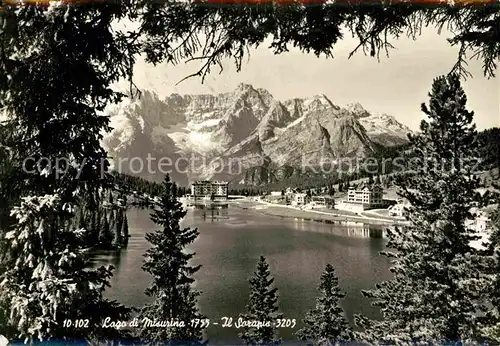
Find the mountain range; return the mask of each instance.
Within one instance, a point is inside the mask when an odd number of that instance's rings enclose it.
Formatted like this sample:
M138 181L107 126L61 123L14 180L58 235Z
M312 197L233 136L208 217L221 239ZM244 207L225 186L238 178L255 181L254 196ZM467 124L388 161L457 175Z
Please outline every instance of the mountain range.
M307 98L295 98L281 102L273 97L268 91L241 83L234 91L215 95L185 95L173 94L161 100L153 91L144 90L134 99L130 99L107 109L106 114L110 116L112 130L103 137L103 144L113 158L113 164L117 170L156 180L162 177L166 171L171 171L172 178L182 184L199 179L222 179L244 184L258 185L280 180L300 172L305 163L312 167L336 164L339 158L364 158L374 153L379 146L393 146L405 143L411 130L390 115L370 113L357 103L342 107L335 104L325 95L317 95ZM161 157L163 171L158 170ZM152 163L147 167L147 156Z

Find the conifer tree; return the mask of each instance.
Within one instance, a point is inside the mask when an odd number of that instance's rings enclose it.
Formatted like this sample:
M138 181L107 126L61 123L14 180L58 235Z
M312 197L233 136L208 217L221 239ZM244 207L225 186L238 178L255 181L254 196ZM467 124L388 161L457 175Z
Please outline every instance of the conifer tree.
M99 237L99 243L101 247L109 247L111 244L113 240L113 235L110 229L110 227L106 211L104 211L103 216L102 229L100 230Z
M339 306L339 301L346 296L340 290L333 266L328 263L325 269L321 276L319 288L321 296L317 299L316 308L308 312L304 320L305 327L297 331L297 335L300 340L308 342L313 345L322 346L331 345L342 342L351 341L353 337L351 328L345 318L343 309Z
M126 244L128 243L129 233L128 218L126 213L125 212L124 219L122 228L123 240L124 244Z
M114 233L113 230L115 229L116 225L115 211L113 206L112 206L109 211L109 215L108 222L110 230L113 234Z
M122 235L123 223L123 218L125 211L120 208L121 209L117 209L116 218L116 226L114 242L114 246L116 247L120 247L123 241Z
M393 184L394 178L391 174L390 176L387 176L386 182L386 186L389 187L391 187Z
M490 342L492 344L500 344L500 246L496 245L494 252L494 259L490 268L490 272L492 277L492 283L490 291L488 295L488 300L491 308L487 312L483 331L483 335L486 341Z
M122 232L116 226L116 215L118 211L115 204L111 204L109 208L108 226L109 228L110 238L109 245L114 247L119 245L120 244L116 242L120 238L118 232ZM113 200L112 203L116 203Z
M335 194L335 190L333 186L334 185L331 185L328 190L328 194L333 197Z
M485 75L494 78L499 58L497 49L500 35L496 30L499 9L495 6L467 7L455 12L456 4L443 4L448 9L423 7L416 3L406 3L402 6L377 2L368 7L339 6L336 2L321 1L321 6L311 9L295 5L286 7L284 11L270 3L263 4L248 13L248 7L206 8L205 3L193 2L190 6L165 4L161 6L149 7L141 13L144 20L143 30L146 35L145 49L149 60L155 64L163 61L176 62L196 57L203 51L202 67L192 75L204 77L226 57L234 58L238 71L242 66L246 49L263 44L268 38L272 43L271 48L275 54L281 54L288 51L288 47L294 45L303 52L330 57L334 55L336 45L346 36L352 36L357 42L351 54L361 51L372 57L380 57L380 53L389 53L387 49L397 45L393 42L405 34L415 41L422 33L424 27L433 28L439 33L444 23L451 31L448 41L451 45L460 47L455 66L450 66L453 70L466 74L467 60L473 57L481 60ZM219 42L217 35L210 35L201 45L197 34L219 19L221 15L224 19L226 24L221 30L221 35L229 37L226 41ZM175 40L186 38L186 44L180 50L166 42L166 36ZM312 24L316 29L309 33ZM165 12L166 6L173 9ZM383 20L380 13L385 13ZM193 31L193 27L200 28Z
M86 227L85 216L83 207L80 207L79 210L79 228L84 229L88 228Z
M101 209L99 206L95 206L91 211L91 218L92 216L91 225L91 238L92 240L90 246L94 246L98 244L99 244L99 238L102 231L101 226L102 228L102 219L101 221L102 216Z
M195 254L186 252L186 247L196 240L199 233L197 229L181 228L180 222L186 214L177 198L177 188L167 175L162 183L163 190L154 212L150 217L161 229L146 234L146 240L153 246L146 251L143 269L153 277L153 281L145 291L146 295L153 298L154 302L145 306L142 310L140 316L141 320L146 319L164 321L177 320L186 322L186 327L156 328L142 328L140 332L141 339L148 341L187 344L201 344L203 330L200 324L191 324L190 321L204 318L197 309L197 298L200 293L192 288L194 281L193 275L199 270L201 266L193 266L189 264Z
M492 277L492 284L488 294L488 298L491 308L486 315L484 331L484 335L486 340L494 344L500 344L500 204L498 204L496 210L491 214L490 221L490 229L491 233L486 246L488 253L493 255L493 259L488 267L490 273Z
M490 252L493 252L495 248L496 248L500 247L500 201L498 201L497 208L491 215L490 218L490 231L491 233L489 237L488 246Z
M120 248L122 244L122 233L121 235L122 229L122 224L120 220L121 214L120 210L119 212L118 210L117 216L117 220L115 224L116 224L114 232L113 247L116 248Z
M16 165L12 153L6 148L2 147L0 142L0 242L1 242L3 231L7 229L15 220L10 215L10 211L9 206L11 206L19 201L20 188L22 185L18 180L16 176ZM12 126L10 127L0 125L0 138L5 137L7 132L12 130ZM1 255L4 252L0 252Z
M491 280L485 269L491 258L472 247L471 242L478 239L477 231L467 226L467 221L476 218L471 208L483 206L482 196L474 190L479 186L479 181L472 171L473 166L470 159L474 149L473 144L476 132L473 123L473 113L466 109L466 97L458 76L453 74L434 79L428 107L424 103L421 108L430 120L421 122L421 133L410 137L414 157L419 158L414 171L398 176L397 184L401 189L401 197L406 198L411 205L409 209L410 226L404 229L398 228L389 234L386 254L392 261L393 279L382 283L373 290L363 293L373 300L373 304L381 308L383 321L370 321L358 316L357 322L366 328L361 337L372 344L384 342L395 343L418 341L429 343L454 342L481 339L480 324L485 295L488 291Z
M101 328L104 317L120 320L129 318L129 310L113 301L103 299L102 294L112 274L112 267L101 267L96 270L88 270L88 254L84 246L76 247L77 244L84 244L85 230L68 227L58 218L60 213L62 200L59 196L48 195L44 197L24 197L19 207L13 207L13 214L17 219L17 223L6 235L7 240L13 240L11 253L17 255L17 259L8 269L1 284L2 292L6 297L12 315L9 322L16 332L11 338L34 339L47 339L56 338L64 340L93 338L110 339L125 336L115 329ZM61 322L68 319L74 320L79 319L87 320L88 328L69 328ZM20 276L21 272L30 274L25 276ZM100 310L106 311L101 315ZM26 242L27 237L32 240Z
M381 178L381 182L383 186L383 187L388 188L389 186L388 181L389 183L389 179L388 176L384 176Z
M252 321L269 322L271 326L266 326L259 328L245 328L244 332L239 334L240 338L248 345L277 345L281 343L280 337L278 338L275 326L275 321L283 316L279 313L277 288L273 287L274 278L272 278L269 267L264 256L260 256L255 273L249 280L251 287L249 304L247 304L246 313L240 316L246 321Z
M6 230L5 270L0 271L0 295L8 310L8 325L16 331L9 338L20 338L30 342L39 338L43 340L75 338L117 338L122 334L111 328L102 328L103 318L127 319L127 309L104 298L103 293L111 275L111 267L90 268L86 242L88 230L78 229L78 208L95 195L98 188L107 184L106 153L100 144L102 133L109 130L109 119L101 114L107 104L119 100L119 95L110 89L110 85L123 75L129 59L113 52L120 45L116 32L111 29L111 23L123 16L123 7L110 5L102 7L76 7L69 4L42 7L24 6L3 6L0 15L0 107L8 119L0 127L10 130L0 138L0 145L11 148L15 180L19 188L16 199L5 206L5 211L17 221ZM89 328L68 328L63 325L64 320L89 319Z
M118 221L117 219L117 231L119 228L120 234L120 241L122 245L126 245L128 242L129 235L128 224L127 216L128 204L128 200L126 194L122 194L120 204L120 217ZM119 220L119 225L118 223Z

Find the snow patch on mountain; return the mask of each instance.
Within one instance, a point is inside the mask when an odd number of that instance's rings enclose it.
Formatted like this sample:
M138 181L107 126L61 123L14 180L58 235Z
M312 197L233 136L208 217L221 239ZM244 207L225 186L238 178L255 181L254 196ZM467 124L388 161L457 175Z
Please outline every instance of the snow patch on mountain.
M223 120L221 119L210 119L200 122L188 121L186 128L190 131L195 131L193 132L200 131L200 130L213 128L215 126L219 125L219 123Z
M137 128L132 120L129 116L137 102L127 99L121 103L108 106L104 112L110 116L110 127L112 128L111 132L106 135L104 142L106 148L112 147L116 151L126 150L134 141L136 137ZM134 118L141 126L143 131L144 120L140 115Z
M312 110L320 108L330 107L334 107L333 103L323 94L319 95L315 95L311 98L304 99L304 107L307 109Z
M306 116L302 116L300 117L289 124L287 125L285 129L288 129L293 127L299 124L303 121L304 121L305 117Z
M408 134L413 132L408 127L398 122L393 116L383 113L381 114L373 114L359 119L359 121L374 140L385 145L395 145L405 143L408 139Z
M177 132L169 133L168 135L179 149L183 153L187 156L191 153L204 157L208 156L212 156L216 153L222 152L225 148L219 143L212 138L212 134L204 132L191 131L189 132Z
M106 114L111 118L112 131L105 135L104 146L114 155L127 157L144 154L153 151L157 156L168 155L179 157L201 156L211 159L220 159L224 162L235 159L245 170L266 163L278 166L300 166L303 154L309 155L313 164L346 156L365 156L374 152L376 142L389 145L404 144L409 129L391 116L384 114L371 114L358 103L342 107L336 105L326 96L322 94L306 98L295 98L281 102L275 99L268 91L241 83L234 91L213 95L185 95L173 94L161 100L155 92L144 91L141 97L132 101L128 100L106 110ZM207 164L195 167L195 173L206 178L211 178L221 168Z
M369 117L371 114L358 102L354 102L356 103L351 103L346 106L345 109L354 114L356 117L360 118Z

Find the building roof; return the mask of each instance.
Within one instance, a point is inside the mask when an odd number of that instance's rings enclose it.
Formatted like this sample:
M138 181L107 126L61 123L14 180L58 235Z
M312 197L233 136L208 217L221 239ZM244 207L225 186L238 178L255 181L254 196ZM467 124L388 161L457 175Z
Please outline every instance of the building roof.
M197 184L228 184L228 182L220 181L212 181L206 180L202 180L200 181L196 181L192 183L192 185Z
M360 191L366 188L368 188L371 192L374 188L381 189L383 188L378 184L370 184L363 182L356 187L352 186L348 189L350 190L353 190Z
M333 200L334 198L334 197L327 195L324 195L320 196L312 196L313 201L315 199L329 199Z

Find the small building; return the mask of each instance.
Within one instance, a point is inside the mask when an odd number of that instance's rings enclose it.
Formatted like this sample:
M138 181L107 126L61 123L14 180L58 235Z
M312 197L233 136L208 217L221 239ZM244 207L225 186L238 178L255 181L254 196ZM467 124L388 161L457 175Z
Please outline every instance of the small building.
M314 206L328 208L333 208L335 204L334 198L330 196L312 196L311 201L314 205Z
M194 200L202 200L222 201L226 201L228 197L228 182L210 181L196 181L191 186L191 195Z
M491 227L490 222L491 224L491 218L490 220L489 215L485 210L481 210L475 207L474 207L470 209L470 211L475 217L474 219L470 219L466 221L466 225L474 229L479 232L487 232L487 234Z
M292 201L292 205L297 206L301 206L306 204L310 202L311 198L304 193L297 193L294 195L294 199Z
M389 214L391 216L402 217L406 217L408 214L408 210L407 206L401 203L399 203L394 205L393 205L388 208Z
M285 200L287 205L289 205L293 203L294 197L297 192L294 189L288 188L285 191Z
M270 195L275 197L280 196L284 195L283 194L282 191L272 191L271 190Z
M475 208L472 208L471 212L477 212L475 220L468 220L466 223L467 226L475 230L480 238L471 242L471 246L478 249L484 249L485 247L484 245L488 242L491 235L491 220L488 215L485 211L479 211Z
M377 184L371 185L361 184L358 188L350 187L348 191L347 198L347 202L352 203L365 204L375 206L382 205L383 189Z
M348 191L347 196L346 204L356 205L356 209L365 210L369 209L380 208L387 204L383 199L383 189L377 184L370 185L362 184L356 188L350 187Z
M487 214L483 211L482 211L478 213L476 220L476 230L480 231L484 231L490 228L490 219Z

